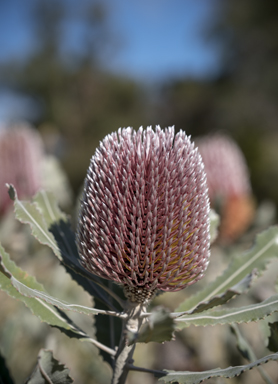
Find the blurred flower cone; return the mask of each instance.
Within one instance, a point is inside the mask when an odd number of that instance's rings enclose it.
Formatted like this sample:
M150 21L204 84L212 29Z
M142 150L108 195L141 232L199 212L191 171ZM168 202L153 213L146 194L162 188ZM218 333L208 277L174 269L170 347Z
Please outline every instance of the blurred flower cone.
M200 137L196 142L204 163L206 172L210 199L212 207L220 214L221 218L219 238L225 242L230 242L235 240L243 234L252 222L255 212L255 206L250 183L248 168L243 153L237 144L229 137L225 135L215 134L216 135Z
M0 163L1 167L0 172L0 213L4 213L11 204L5 184L10 183L14 185L17 190L19 198L28 198L35 194L41 186L41 173L40 169L43 157L43 144L38 132L30 126L26 124L17 124L0 131Z
M245 232L248 227L254 218L255 206L254 199L250 196L244 196L234 197L230 196L223 205L220 232L220 238L224 239L227 241L231 242Z
M12 204L7 192L6 184L13 184L17 191L19 199L26 199L30 198L40 189L45 189L53 192L59 203L62 207L66 207L70 205L72 201L72 191L67 177L61 167L57 158L53 156L45 154L43 141L38 131L30 125L26 123L20 123L4 127L0 132L0 215L6 213L8 209Z

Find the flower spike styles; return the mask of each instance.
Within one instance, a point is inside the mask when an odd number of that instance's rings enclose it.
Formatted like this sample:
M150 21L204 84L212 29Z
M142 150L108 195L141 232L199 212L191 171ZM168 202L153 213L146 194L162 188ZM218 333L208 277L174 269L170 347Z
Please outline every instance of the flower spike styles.
M87 175L82 199L77 232L77 241L81 264L92 273L120 284L124 285L127 298L135 302L146 302L158 288L163 291L178 291L200 279L208 266L210 237L209 232L209 201L204 166L200 155L188 136L182 130L175 136L174 126L162 130L158 125L154 132L150 126L144 132L142 126L137 132L131 128L119 129L117 133L106 136L100 144L91 160Z

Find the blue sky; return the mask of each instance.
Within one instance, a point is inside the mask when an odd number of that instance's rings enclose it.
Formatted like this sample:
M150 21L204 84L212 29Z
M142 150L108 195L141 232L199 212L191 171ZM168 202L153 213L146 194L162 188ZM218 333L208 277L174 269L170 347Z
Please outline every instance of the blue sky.
M138 76L165 78L169 76L182 75L204 76L214 71L217 65L217 56L216 49L205 37L205 30L213 15L214 9L212 0L145 0L137 1L133 0L129 2L122 0L115 0L113 19L125 40L125 46L121 53L113 60L112 64L115 69L124 70Z
M198 77L208 76L217 69L217 49L206 40L205 31L215 11L214 6L215 0L103 0L108 10L108 21L112 32L120 42L119 47L105 56L104 66L117 73L122 73L140 80L159 80L181 75ZM32 51L35 41L28 5L40 0L0 0L0 63L11 58L22 58ZM79 23L72 20L68 25L66 30L65 39L68 46L77 47L82 45L82 32ZM66 2L71 10L71 14L78 10L77 6L84 4L89 0L81 0L77 1L67 0Z

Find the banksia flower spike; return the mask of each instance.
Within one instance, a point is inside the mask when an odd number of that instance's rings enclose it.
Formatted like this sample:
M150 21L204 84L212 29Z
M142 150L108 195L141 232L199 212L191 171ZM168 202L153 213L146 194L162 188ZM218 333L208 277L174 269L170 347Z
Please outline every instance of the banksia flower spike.
M143 302L149 299L157 289L164 291L178 291L200 279L208 266L210 237L209 232L209 202L204 168L201 157L185 133L181 131L175 136L173 126L163 131L157 126L155 132L149 127L145 131L141 128L136 132L132 128L120 129L104 138L91 160L86 179L79 217L77 233L77 242L82 266L92 273L120 284L124 285L127 298L135 302Z
M254 207L248 169L243 153L236 143L229 137L225 135L216 134L211 136L205 136L197 140L196 143L201 154L204 163L207 176L209 195L212 207L219 209L221 217L220 236L223 240L228 241L234 240L246 230L254 215Z
M19 198L25 198L30 197L37 192L41 185L41 164L43 157L43 144L38 132L30 126L24 123L22 123L8 126L0 132L0 211L1 213L5 212L12 203L7 193L6 183L13 184L17 190Z

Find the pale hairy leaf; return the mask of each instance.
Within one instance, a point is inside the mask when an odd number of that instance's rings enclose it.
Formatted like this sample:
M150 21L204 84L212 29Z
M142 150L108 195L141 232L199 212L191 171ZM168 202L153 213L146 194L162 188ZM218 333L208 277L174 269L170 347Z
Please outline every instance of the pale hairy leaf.
M42 213L45 220L48 226L49 227L52 223L57 222L60 220L67 221L68 219L66 214L59 209L57 201L53 193L44 190L40 190L34 197L33 200L36 204L39 209Z
M275 295L260 303L254 304L248 306L236 308L227 308L219 310L210 310L195 314L184 315L175 319L178 324L178 327L181 328L187 327L192 324L196 326L204 326L220 324L226 324L247 322L260 320L267 316L271 315L273 313L278 311L278 295ZM176 315L174 312L172 315Z
M8 185L9 189L8 191L11 198L14 202L14 206L16 218L22 223L29 224L31 228L32 234L39 242L50 247L58 258L61 260L60 252L55 240L53 234L49 231L47 223L42 214L35 203L24 201L19 200L15 189L12 185Z
M120 316L120 314L112 311L99 310L97 309L79 305L77 304L70 304L49 295L41 284L37 282L35 278L29 275L18 267L10 260L9 256L0 245L0 262L1 268L4 272L5 276L9 278L13 286L20 294L31 298L35 298L46 302L63 310L68 310L77 312L82 313L87 315L98 314L107 314L116 316Z
M46 350L40 350L38 357L38 362L33 372L30 377L26 382L26 384L43 384L47 383L50 384L68 384L73 383L73 379L69 375L69 369L62 364L56 359L53 356L52 351Z
M166 383L192 384L199 384L208 379L215 377L232 378L238 376L247 371L262 364L264 364L272 360L277 362L278 358L278 353L268 355L251 363L245 365L239 366L230 367L223 369L218 368L206 371L198 372L192 372L186 371L182 372L174 371L163 371L167 372L164 376L160 377L159 381Z
M109 308L115 310L116 308L111 306L109 297L105 289L103 280L89 273L79 262L79 257L75 241L75 235L71 228L67 217L59 208L55 198L51 192L41 191L37 193L32 202L24 201L19 200L15 189L12 185L8 185L9 189L9 194L14 203L16 217L20 222L31 225L32 235L41 243L50 247L55 254L75 281L85 289L88 293L102 301Z
M251 346L247 340L240 331L239 327L235 324L231 324L231 329L235 336L236 337L237 347L242 356L250 362L253 362L257 360L257 358ZM256 367L267 384L274 384L269 376L261 366Z
M68 336L87 340L88 336L70 321L61 311L59 311L53 306L38 298L33 298L24 296L12 285L10 277L11 277L11 273L4 268L3 263L9 266L9 269L19 278L24 278L27 274L18 267L10 260L8 255L0 244L0 289L7 293L11 297L21 301L30 309L32 313L38 317L42 321L52 326L60 329L60 331L68 335ZM39 283L36 284L41 287Z
M255 269L259 275L266 269L267 263L273 258L278 256L278 227L274 226L263 232L257 236L255 244L250 250L233 258L230 264L223 274L207 285L194 295L182 302L176 310L178 312L194 313L195 309L201 304L207 304L217 296L225 295L225 292L233 288L245 278L249 274Z
M255 269L253 272L249 274L237 284L233 287L229 289L225 292L223 294L214 296L212 299L206 302L202 302L198 305L195 308L191 313L198 313L207 310L216 306L223 305L236 296L241 294L247 290L248 290L250 286L257 274Z

